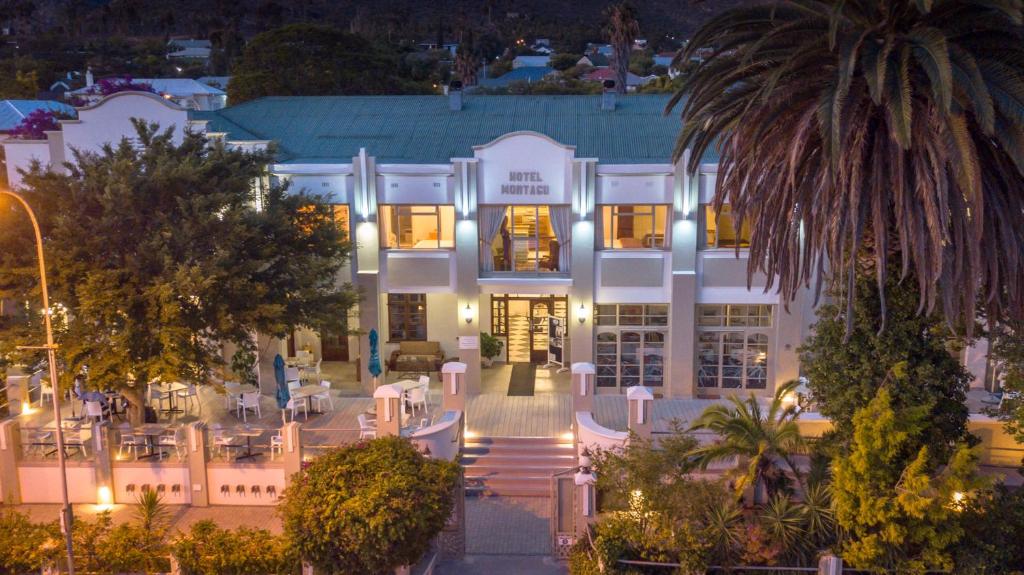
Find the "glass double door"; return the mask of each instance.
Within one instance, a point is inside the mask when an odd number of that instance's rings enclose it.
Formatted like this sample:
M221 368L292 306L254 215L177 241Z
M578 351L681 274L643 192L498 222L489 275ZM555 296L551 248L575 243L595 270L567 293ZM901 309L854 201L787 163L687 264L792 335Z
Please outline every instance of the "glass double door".
M497 336L505 335L508 363L527 362L538 364L547 363L552 334L549 331L549 317L553 316L560 319L564 327L567 314L567 297L556 296L494 295L492 299L492 333Z

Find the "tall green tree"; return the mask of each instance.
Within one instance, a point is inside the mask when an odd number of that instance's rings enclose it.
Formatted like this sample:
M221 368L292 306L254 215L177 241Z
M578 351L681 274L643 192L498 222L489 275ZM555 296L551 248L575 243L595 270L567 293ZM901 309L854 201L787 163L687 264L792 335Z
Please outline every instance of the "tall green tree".
M995 361L1001 386L1005 394L997 415L1005 422L1007 431L1013 435L1019 443L1024 443L1024 322L1014 322L992 327L990 333L990 355Z
M293 24L256 35L247 45L232 69L232 76L228 88L229 100L234 104L266 96L299 96L428 93L428 87L400 77L399 60L397 55L375 45L366 39L325 25Z
M927 426L927 410L920 407L895 410L888 390L882 389L867 406L857 411L854 420L854 439L848 454L838 457L833 463L832 491L836 522L846 535L842 548L842 557L851 567L879 573L892 570L902 573L922 574L929 570L952 569L952 548L964 534L958 517L960 501L968 493L983 486L976 474L976 456L964 443L959 444L948 459L935 457L922 435Z
M634 41L640 33L639 24L636 15L636 9L628 1L611 5L606 12L607 19L606 34L612 46L612 66L615 72L616 92L620 94L625 94L627 90L627 78L629 71L631 54Z
M866 253L879 285L885 285L891 259L899 260L902 277L913 271L924 312L941 308L948 320L970 330L980 301L992 320L1024 317L1024 199L1024 31L1021 1L905 0L833 0L774 1L728 10L701 27L682 52L682 62L708 47L714 52L691 72L667 109L681 107L683 124L674 157L691 147L691 169L695 170L709 147L721 150L715 202L716 210L728 201L737 223L749 220L752 231L747 273L765 272L789 299L831 267L831 281L848 283L840 298L853 302L857 261Z
M231 366L239 377L248 376L255 358L254 332L282 337L298 326L344 332L347 313L357 298L350 286L338 283L337 275L350 253L327 199L271 185L261 193L254 192L254 182L267 179L264 170L273 152L241 152L191 132L178 143L171 131L137 122L137 141L105 146L99 153L78 153L64 175L35 166L25 176L25 196L41 216L63 370L67 380L87 369L89 387L122 389L138 409L145 384L155 378L203 383L223 364L222 349L227 342L238 347ZM37 278L28 271L34 262L25 215L8 209L0 215L0 253L6 254L0 273L0 296L30 302L17 320L8 318L2 340L8 346L18 343L16 335L39 334Z
M962 341L953 336L940 313L919 313L917 289L913 282L889 277L884 293L888 309L888 321L883 319L880 308L883 295L870 274L862 273L856 278L856 292L849 307L831 302L819 307L813 332L800 349L802 366L819 411L833 422L837 439L845 446L852 439L854 414L869 403L882 388L886 388L896 410L923 405L927 413L927 425L923 433L932 449L943 454L967 435L968 409L966 405L966 392L972 377L950 350L963 345Z
M740 459L736 487L740 493L749 487L753 488L755 505L764 502L763 491L772 496L788 491L789 481L785 471L801 482L800 472L792 458L804 445L797 422L798 412L795 405L786 405L785 398L795 390L797 382L793 381L778 387L766 410L754 395L744 399L734 396L729 397L729 404L718 404L707 407L691 426L691 430L708 430L719 436L716 441L689 451L689 456L700 468L705 469L712 463L733 458Z

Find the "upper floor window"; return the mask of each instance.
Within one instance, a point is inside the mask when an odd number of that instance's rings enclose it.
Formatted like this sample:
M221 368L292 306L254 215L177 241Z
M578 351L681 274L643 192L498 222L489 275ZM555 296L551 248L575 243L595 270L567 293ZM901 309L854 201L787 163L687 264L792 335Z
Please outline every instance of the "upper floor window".
M455 208L451 205L380 205L381 245L386 248L397 249L425 249L454 248Z
M668 246L666 233L669 211L667 205L604 205L601 212L603 228L603 248L610 249L664 248Z
M349 207L347 204L332 204L333 217L335 225L336 225L339 231L340 238L345 241L350 241L350 230Z
M569 206L553 205L516 205L512 206L480 206L481 271L528 272L566 272L569 266L569 244L571 232L571 212Z
M749 221L743 221L738 232L734 226L734 216L729 205L723 205L720 213L716 216L714 208L711 204L704 204L701 211L703 222L704 235L703 248L722 248L749 247L751 234Z

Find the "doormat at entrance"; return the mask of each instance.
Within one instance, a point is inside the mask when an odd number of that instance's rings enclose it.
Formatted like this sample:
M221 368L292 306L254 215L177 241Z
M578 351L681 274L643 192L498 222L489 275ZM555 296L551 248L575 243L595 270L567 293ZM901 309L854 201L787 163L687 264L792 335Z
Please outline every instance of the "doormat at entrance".
M534 392L536 371L536 364L525 362L514 362L513 366L507 394L509 396L533 396Z

